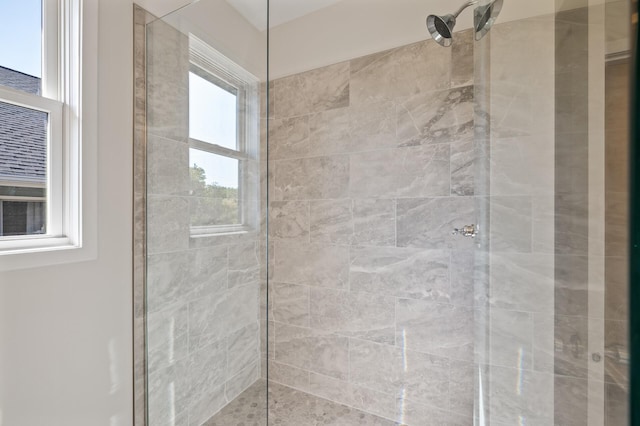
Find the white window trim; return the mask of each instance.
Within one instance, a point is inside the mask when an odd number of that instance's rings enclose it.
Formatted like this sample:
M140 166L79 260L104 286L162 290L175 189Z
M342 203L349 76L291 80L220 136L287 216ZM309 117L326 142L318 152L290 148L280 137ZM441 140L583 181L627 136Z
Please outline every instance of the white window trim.
M190 226L190 234L192 238L211 237L236 234L246 234L257 231L259 226L259 151L260 147L259 134L260 117L259 112L259 79L194 35L189 34L190 64L238 89L243 96L243 105L239 106L239 113L244 114L243 127L238 129L239 141L238 150L230 149L211 143L189 138L189 144L191 148L239 160L239 196L241 223L237 224L210 226Z
M98 0L43 0L44 25L43 32L43 96L39 97L6 88L0 89L0 100L48 112L50 116L51 135L49 139L49 152L47 200L50 217L48 234L22 237L3 237L0 241L0 271L35 267L90 260L97 257L97 91ZM48 24L55 21L56 26Z

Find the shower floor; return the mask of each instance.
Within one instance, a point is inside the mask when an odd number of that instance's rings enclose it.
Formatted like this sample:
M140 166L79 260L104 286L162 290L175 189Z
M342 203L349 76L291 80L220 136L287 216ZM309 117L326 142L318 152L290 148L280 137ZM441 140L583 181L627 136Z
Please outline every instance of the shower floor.
M269 387L269 425L294 426L336 425L343 426L395 426L399 423L371 415L355 409L299 391L272 382ZM259 380L202 426L266 426L266 388L264 380Z

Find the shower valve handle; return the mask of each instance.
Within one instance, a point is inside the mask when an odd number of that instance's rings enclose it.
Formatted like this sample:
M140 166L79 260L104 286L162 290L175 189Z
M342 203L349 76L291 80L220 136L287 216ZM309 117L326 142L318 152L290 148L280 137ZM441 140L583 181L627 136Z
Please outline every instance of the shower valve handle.
M474 238L478 235L478 230L477 226L472 224L473 225L467 225L461 228L456 228L452 231L452 235L456 235L460 234L465 237L469 237Z

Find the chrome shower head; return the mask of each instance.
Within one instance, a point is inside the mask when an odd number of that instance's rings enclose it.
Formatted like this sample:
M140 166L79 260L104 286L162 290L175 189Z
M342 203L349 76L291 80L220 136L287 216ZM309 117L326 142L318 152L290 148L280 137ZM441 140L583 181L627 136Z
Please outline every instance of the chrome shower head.
M474 12L474 19L475 39L480 40L488 33L495 22L503 6L503 0L496 0L486 5L477 7Z
M426 22L427 27L430 34L436 42L442 46L447 47L452 44L453 29L456 23L456 16L449 14L444 16L430 15L428 16Z

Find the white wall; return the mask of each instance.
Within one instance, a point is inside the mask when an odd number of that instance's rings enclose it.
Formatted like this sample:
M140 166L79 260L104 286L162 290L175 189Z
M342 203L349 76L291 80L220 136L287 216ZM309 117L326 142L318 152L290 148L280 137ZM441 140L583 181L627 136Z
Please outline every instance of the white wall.
M95 261L0 273L0 409L2 426L69 426L132 425L132 312L131 291L132 123L132 0L99 0L98 92L98 200L99 206L98 229L99 234L98 257Z

